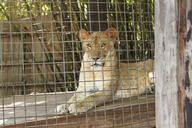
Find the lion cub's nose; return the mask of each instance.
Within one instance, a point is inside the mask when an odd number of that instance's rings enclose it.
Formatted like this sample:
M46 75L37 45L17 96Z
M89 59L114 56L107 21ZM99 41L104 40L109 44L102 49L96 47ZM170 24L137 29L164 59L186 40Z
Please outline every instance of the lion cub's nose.
M98 57L92 57L93 60L96 61L100 58Z

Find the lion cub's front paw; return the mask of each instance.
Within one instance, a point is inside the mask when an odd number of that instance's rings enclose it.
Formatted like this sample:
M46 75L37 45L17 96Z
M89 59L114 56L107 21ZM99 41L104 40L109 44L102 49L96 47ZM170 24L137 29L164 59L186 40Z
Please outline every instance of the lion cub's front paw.
M77 111L76 106L75 104L71 104L68 108L68 112L71 114L73 114L77 115Z
M55 111L56 111L57 114L62 114L69 113L68 109L66 104L60 104L62 105L58 105Z
M68 108L69 113L72 114L76 115L82 113L87 112L87 111L86 107L80 106L76 106L75 104L71 104Z

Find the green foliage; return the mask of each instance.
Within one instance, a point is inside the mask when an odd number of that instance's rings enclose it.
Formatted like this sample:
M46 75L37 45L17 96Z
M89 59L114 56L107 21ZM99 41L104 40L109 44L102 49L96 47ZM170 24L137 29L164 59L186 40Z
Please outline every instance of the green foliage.
M31 13L34 16L47 15L51 10L50 11L50 6L49 2L41 1L42 0L37 1L29 0L0 0L0 19L1 21L8 20L18 20L18 19L31 17Z

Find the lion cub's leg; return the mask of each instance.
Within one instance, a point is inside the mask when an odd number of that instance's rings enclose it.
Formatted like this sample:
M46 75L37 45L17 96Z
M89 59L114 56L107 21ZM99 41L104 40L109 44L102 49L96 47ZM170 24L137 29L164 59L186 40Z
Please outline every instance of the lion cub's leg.
M96 92L96 93L85 95L87 96L83 96L83 94L78 94L78 93L73 95L66 104L62 104L57 106L56 110L58 114L63 114L68 113L75 114L79 113L86 112L90 109L101 103L103 103L108 100L111 96L111 92L109 93L108 91L107 93L101 92Z
M78 90L67 102L66 104L62 104L57 106L56 110L58 114L62 114L67 113L75 114L79 113L86 112L90 109L101 103L103 103L108 100L109 100L112 95L112 91L111 91L110 87L107 87L107 89L101 90L99 92L99 90L88 92L83 92Z
M96 107L99 104L103 103L108 100L109 100L111 96L111 91L110 93L108 92L104 93L103 91L101 92L97 92L93 94L91 94L87 96L83 99L77 99L77 101L76 102L69 105L68 109L69 113L75 114L79 113L86 112L92 108Z

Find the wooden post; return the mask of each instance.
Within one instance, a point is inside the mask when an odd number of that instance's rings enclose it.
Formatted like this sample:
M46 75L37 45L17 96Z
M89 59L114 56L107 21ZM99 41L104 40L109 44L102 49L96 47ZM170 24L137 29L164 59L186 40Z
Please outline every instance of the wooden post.
M191 84L192 78L192 0L178 0L176 1L172 0L168 1L164 0L157 0L155 4L156 12L155 10L156 16L156 30L155 34L156 38L155 40L156 50L155 54L156 63L155 67L156 79L156 124L157 128L192 128L192 88Z
M178 50L178 64L181 66L178 66L179 71L178 74L181 74L180 76L179 83L179 127L182 128L192 128L192 88L191 84L192 78L192 0L179 0L179 18L180 16L179 23L179 31Z
M155 70L156 80L155 78L156 90L156 124L157 128L178 128L178 94L177 67L177 17L178 19L177 10L178 12L177 5L178 5L177 0L156 0L155 3L155 19L156 17L155 24Z
M185 116L184 111L185 113L184 106L185 102L184 104L185 96L185 84L188 84L185 81L185 49L186 43L185 39L186 27L186 0L178 0L178 9L179 7L178 16L178 45L177 49L178 59L177 63L178 85L178 127L181 128L191 128L185 126Z

